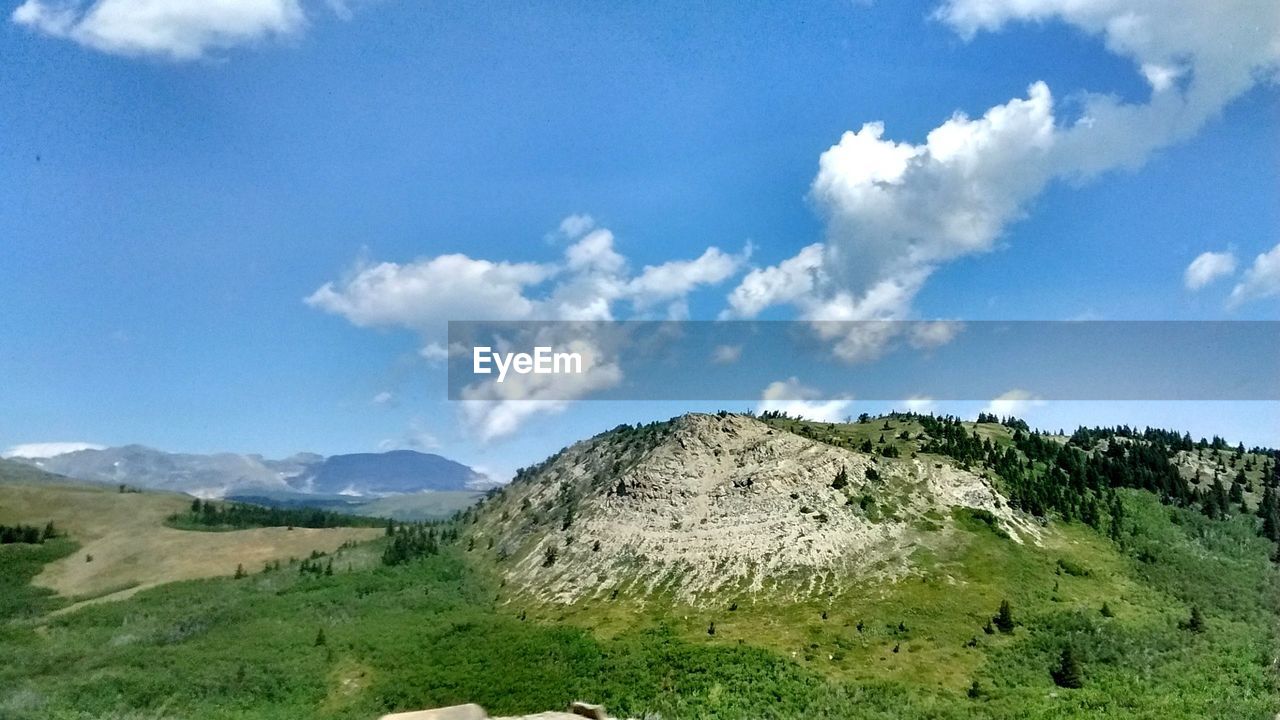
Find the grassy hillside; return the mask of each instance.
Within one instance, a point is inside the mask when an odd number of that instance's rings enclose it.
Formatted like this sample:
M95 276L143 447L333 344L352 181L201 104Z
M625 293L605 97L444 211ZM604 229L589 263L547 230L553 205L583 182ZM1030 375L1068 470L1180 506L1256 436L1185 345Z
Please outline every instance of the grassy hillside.
M348 542L378 537L382 531L377 528L292 529L264 528L222 533L191 532L164 526L168 516L188 510L191 498L177 494L125 492L94 485L73 483L29 468L15 472L16 463L0 467L0 524L52 522L78 549L43 566L32 582L73 602L125 597L144 588L172 581L234 574L238 566L257 570L266 562L306 556L314 550L331 551Z
M850 583L799 603L768 595L726 594L718 607L685 606L666 597L617 596L564 605L533 600L502 585L490 547L471 540L473 511L459 523L460 539L402 565L382 565L383 537L331 553L332 575L306 571L300 562L241 578L196 579L145 589L130 598L51 616L59 601L24 580L38 576L44 563L77 550L65 539L31 547L0 546L4 595L0 607L0 717L26 719L277 718L366 719L388 711L474 700L496 713L541 711L580 697L603 702L619 715L671 718L1110 718L1270 720L1280 708L1279 574L1270 558L1274 544L1258 536L1255 517L1238 513L1222 519L1163 503L1149 491L1118 491L1124 518L1113 539L1082 523L1050 521L1039 544L1015 542L975 514L958 511L948 522L920 523L921 537L940 536L919 546L918 573L893 582ZM1051 674L1068 646L1077 659L1082 688L1058 687ZM1013 622L1006 633L990 622L1007 599ZM209 539L238 533L191 533Z

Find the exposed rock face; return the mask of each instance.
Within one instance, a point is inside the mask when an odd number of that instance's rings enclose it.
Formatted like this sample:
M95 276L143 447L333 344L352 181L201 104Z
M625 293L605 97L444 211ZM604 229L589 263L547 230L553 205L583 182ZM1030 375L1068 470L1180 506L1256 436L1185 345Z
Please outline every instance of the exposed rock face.
M572 446L512 484L486 507L475 530L478 539L491 536L509 584L547 600L562 602L620 592L662 594L695 604L730 591L771 591L799 595L819 592L851 575L897 577L910 571L909 555L924 533L922 522L944 527L954 505L991 511L1015 540L1036 532L1034 526L1014 514L988 481L934 458L890 460L837 448L782 431L747 416L686 415L665 425L615 431ZM834 482L842 470L848 485Z

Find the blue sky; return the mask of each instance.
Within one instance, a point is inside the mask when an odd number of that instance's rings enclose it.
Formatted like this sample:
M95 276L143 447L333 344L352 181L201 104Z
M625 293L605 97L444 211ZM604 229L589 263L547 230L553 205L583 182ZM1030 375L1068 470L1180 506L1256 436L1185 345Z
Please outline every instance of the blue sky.
M669 403L585 404L526 414L498 436L482 430L494 417L446 404L443 369L422 355L455 314L516 312L487 304L461 281L443 299L408 283L433 283L440 255L518 264L539 277L511 289L535 317L564 317L565 299L594 302L613 318L656 316L860 317L978 319L1280 319L1280 90L1275 84L1280 22L1269 0L1234 0L1229 31L1212 15L1190 30L1151 13L1141 31L1123 35L1106 22L1143 3L1107 2L1108 11L1078 12L1062 1L817 2L806 8L562 3L463 4L235 0L244 12L229 20L177 0L170 15L140 13L137 0L11 2L0 36L0 319L0 447L38 441L139 442L171 450L326 453L419 445L503 472L618 422L656 419L697 407ZM1151 404L1070 409L1023 404L1027 417L1055 427L1069 420L1168 425L1280 445L1274 403L1194 408ZM795 277L819 279L745 310L731 296L818 242L822 252ZM971 144L959 160L925 138L959 111ZM938 231L976 201L988 228ZM640 282L645 267L701 258L710 246L721 254ZM591 236L607 245L575 271L569 252ZM376 289L358 283L382 263L394 263ZM990 108L1008 108L1010 126L980 123ZM562 219L589 214L591 226L561 233ZM878 120L884 131L875 144L859 128ZM312 295L330 283L329 302Z

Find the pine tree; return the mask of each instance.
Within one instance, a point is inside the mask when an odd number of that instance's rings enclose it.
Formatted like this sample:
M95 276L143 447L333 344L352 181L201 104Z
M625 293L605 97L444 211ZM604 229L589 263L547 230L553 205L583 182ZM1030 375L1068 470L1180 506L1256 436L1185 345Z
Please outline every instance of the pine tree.
M1104 602L1101 608L1100 612L1103 617L1110 618L1114 617L1114 613L1107 602Z
M716 633L715 626L715 622L711 621L708 627L707 632L708 636L714 636Z
M326 645L327 641L323 628L320 628L314 641L314 645L318 647Z
M995 627L1003 633L1009 633L1013 632L1015 625L1010 605L1007 599L1002 601L997 615L993 620Z
M238 564L234 575L234 579L243 579L246 575L244 568L242 564Z
M1051 670L1050 674L1056 685L1063 688L1076 689L1083 687L1083 680L1082 671L1071 645L1066 645L1061 652L1057 666Z
M1195 633L1202 633L1205 629L1205 622L1201 611L1198 605L1193 605L1190 614L1189 618L1185 625L1186 629Z
M831 486L833 489L840 490L844 488L848 485L848 479L846 467L842 465L841 469L839 470L834 479Z

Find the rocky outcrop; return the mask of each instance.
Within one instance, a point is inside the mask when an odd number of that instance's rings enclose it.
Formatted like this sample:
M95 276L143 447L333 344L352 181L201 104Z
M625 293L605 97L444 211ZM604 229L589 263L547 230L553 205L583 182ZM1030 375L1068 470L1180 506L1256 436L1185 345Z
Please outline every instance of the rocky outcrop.
M806 594L821 592L852 575L894 577L910 572L909 556L930 524L935 534L950 522L950 508L958 506L986 509L1017 540L1036 535L1036 527L1017 516L987 480L933 457L891 460L828 445L778 429L748 416L687 415L662 425L620 429L569 448L515 482L487 504L472 531L476 547L492 547L508 584L548 601L571 602L583 597L662 593L693 604L723 598L724 591Z

